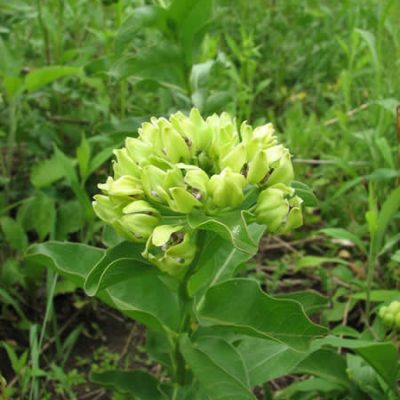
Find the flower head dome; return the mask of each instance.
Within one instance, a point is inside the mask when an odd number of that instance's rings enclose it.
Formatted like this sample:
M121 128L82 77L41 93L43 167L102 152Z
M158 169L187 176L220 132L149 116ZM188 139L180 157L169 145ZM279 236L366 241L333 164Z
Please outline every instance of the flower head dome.
M293 171L289 150L277 142L272 123L254 129L244 121L238 130L235 121L229 114L213 115L204 120L197 109L192 109L188 117L179 111L168 118L154 118L140 126L138 138L126 138L124 148L115 150L114 176L108 178L104 184L99 184L102 193L94 196L93 206L98 217L111 226L120 234L134 242L147 242L144 254L149 260L172 275L191 263L195 253L195 233L185 226L168 226L164 217L171 215L184 215L199 212L209 215L214 215L241 208L247 192L252 188L256 188L259 194L258 198L252 209L256 221L266 225L269 232L282 232L299 226L302 222L300 200L289 186L293 178ZM154 254L151 248L157 248Z

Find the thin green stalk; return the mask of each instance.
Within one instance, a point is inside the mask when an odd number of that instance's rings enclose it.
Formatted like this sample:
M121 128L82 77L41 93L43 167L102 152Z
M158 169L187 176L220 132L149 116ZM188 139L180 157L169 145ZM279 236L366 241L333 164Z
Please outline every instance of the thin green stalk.
M48 31L44 23L42 12L42 7L41 0L36 0L36 5L39 25L42 32L43 37L45 46L45 56L47 64L50 65L51 63L50 43Z
M37 355L31 359L33 368L40 368L40 350L42 346L46 330L47 324L50 318L51 312L53 308L53 301L55 290L56 285L58 278L58 273L54 273L50 270L48 270L48 276L47 274L48 284L48 289L46 309L45 314L40 333L39 340L37 343L37 347L38 351ZM32 379L29 400L36 399L34 396L37 390L35 390L36 383L36 379L34 376Z

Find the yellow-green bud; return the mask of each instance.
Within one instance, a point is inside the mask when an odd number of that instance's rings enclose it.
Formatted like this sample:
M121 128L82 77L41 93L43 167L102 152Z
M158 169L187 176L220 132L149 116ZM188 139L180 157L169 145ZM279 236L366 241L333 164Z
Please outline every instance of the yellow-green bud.
M153 144L151 143L144 142L140 139L128 137L125 142L126 149L131 159L140 165L144 165L148 164L150 156L153 155Z
M266 182L266 186L270 186L278 184L282 184L289 185L292 181L294 177L293 167L291 162L289 150L280 145L269 147L266 151L267 160L269 165L271 169L270 175Z
M244 198L243 189L246 183L244 176L239 173L233 172L228 168L226 168L219 174L213 175L208 182L208 192L214 205L220 208L230 207L234 208L239 206L242 202Z
M92 204L95 212L98 217L105 222L109 224L113 223L117 219L122 215L122 209L126 206L127 202L125 199L120 200L119 198L115 198L108 196L98 194L94 196L94 200Z
M398 314L395 316L394 324L395 323L398 328L400 328L400 313L396 313Z
M396 300L391 302L388 306L382 306L379 310L378 314L379 316L387 326L392 327L394 323L396 326L400 328L400 301Z
M294 196L294 190L282 184L279 184L262 191L258 197L256 207L254 212L257 222L266 225L269 232L274 233L285 233L302 225L303 221L301 209L302 200L298 196Z
M277 188L271 188L273 187L263 190L258 197L255 212L257 222L266 225L269 232L277 232L284 222L289 212L289 204L285 197L285 192Z
M150 238L148 239L145 251L143 252L143 256L147 258L161 270L173 276L182 277L195 255L196 251L196 244L194 235L184 231L182 226L161 225L155 228Z
M123 215L120 220L121 224L134 236L137 241L145 241L152 233L154 229L160 222L160 215L158 211L147 202L142 200L138 200L131 203L122 209Z
M400 313L400 301L394 300L396 301L392 301L388 307L387 312L391 314L395 314Z
M206 122L211 129L213 133L212 140L209 151L211 157L215 159L215 160L222 159L233 149L235 145L239 143L239 135L237 131L235 122L230 115L226 113L222 113L220 116L214 115L208 118L207 118Z
M233 171L240 173L243 167L246 162L247 155L246 148L243 142L237 145L224 156L222 160L220 160L220 169L229 168Z
M131 176L125 175L127 176L122 176L115 181L112 177L108 177L106 183L102 184L98 184L99 189L100 189L106 194L114 196L135 196L143 194L143 190L141 185L141 181L137 178Z
M113 164L114 172L114 177L119 178L123 176L128 176L139 177L140 173L139 167L134 160L130 157L128 152L126 148L114 150L114 155L116 156L116 160Z

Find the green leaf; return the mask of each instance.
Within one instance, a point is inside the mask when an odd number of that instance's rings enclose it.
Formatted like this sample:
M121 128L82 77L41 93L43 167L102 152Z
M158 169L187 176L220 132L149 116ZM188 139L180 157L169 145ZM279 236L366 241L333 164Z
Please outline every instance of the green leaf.
M27 74L25 81L25 85L30 93L54 81L67 76L76 76L80 74L82 70L78 67L62 66L47 66L35 70Z
M295 351L285 344L271 340L254 337L243 337L236 349L241 355L245 363L249 376L251 386L262 384L266 382L291 373L300 361L307 357L307 353Z
M245 253L252 255L256 253L258 249L258 241L260 238L260 234L265 228L263 225L253 224L252 233L249 229L246 219L248 213L240 210L231 212L218 216L210 216L203 214L190 214L187 218L189 226L193 229L198 229L211 231L216 233L226 240L230 241L236 249Z
M119 79L125 79L131 76L143 79L150 79L168 87L172 87L179 90L186 89L186 80L184 72L184 66L182 56L180 51L174 44L167 42L162 42L152 47L144 50L134 57L121 60L116 66L116 74Z
M241 264L247 261L256 253L256 249L253 253L246 253L239 250L232 246L231 242L224 239L215 234L209 233L207 238L197 264L196 270L191 276L188 283L188 292L191 297L200 290L232 277L236 268ZM255 224L248 227L249 231L257 244L258 243L265 228Z
M158 6L152 5L148 5L135 8L132 15L127 18L119 29L115 41L115 48L117 53L121 53L133 40L136 36L138 32L144 28L151 27L157 28L161 30L166 28L166 17L167 15L166 10Z
M32 261L50 268L54 268L58 272L70 279L83 289L83 284L89 273L94 266L105 254L105 250L83 244L63 242L48 242L41 244L37 244L30 246L27 252L27 257Z
M78 162L80 173L80 174L82 181L86 181L87 178L89 174L89 166L91 154L91 150L90 145L88 141L85 136L86 135L82 135L81 143L80 144L76 150L76 155Z
M65 177L75 195L79 201L87 217L90 217L94 215L91 204L91 202L84 188L80 184L74 165L73 161L68 157L60 150L56 146L55 150L55 154L59 162L63 169Z
M54 200L43 192L38 191L35 196L29 199L19 208L17 216L18 222L19 220L26 231L32 230L36 231L39 237L39 241L43 241L48 234L54 231L54 227L56 220L56 213Z
M105 148L93 156L93 157L90 161L88 175L90 175L94 172L105 162L111 157L115 146Z
M318 341L320 345L327 345L335 347L342 347L354 350L357 353L368 362L388 385L388 386L395 390L397 375L399 371L398 360L398 353L395 346L390 342L383 342L379 343L360 340L344 339L332 336L327 336L327 337Z
M357 245L360 249L362 251L366 254L366 248L363 242L359 237L352 233L342 228L327 228L325 229L321 229L320 232L337 239L346 240L350 241Z
M307 185L301 182L297 181L292 181L291 185L295 190L296 194L301 198L302 198L304 202L304 206L309 207L317 207L318 205L318 200L311 188Z
M243 361L238 353L232 345L222 339L216 338L206 338L194 343L191 342L187 335L183 335L180 340L180 349L187 364L192 371L196 379L198 380L210 399L220 399L224 398L232 400L238 400L255 399L250 390L247 381L247 375Z
M379 68L380 62L379 64L379 59L376 47L376 41L375 37L373 33L369 31L357 28L356 27L355 31L360 34L360 35L366 43L368 45L372 58L373 63L376 68Z
M133 395L136 400L166 400L159 388L160 384L158 380L153 376L144 371L136 370L137 371L132 371L110 370L112 371L100 372L92 372L90 377L92 382L112 390L120 393Z
M342 392L343 388L339 385L319 378L310 378L302 381L298 381L288 386L282 390L276 393L276 400L283 400L294 399L297 392L304 392L310 394L317 392L317 393ZM324 398L319 396L317 397L306 397L309 398Z
M74 200L72 201L67 201L62 203L58 210L58 217L56 222L57 228L57 240L62 240L66 238L69 233L77 232L82 228L83 222L83 214L82 209L78 201Z
M296 262L296 271L300 270L304 268L315 267L319 267L324 264L327 263L331 263L347 265L348 263L344 260L340 258L336 257L331 257L311 256L305 256L301 258Z
M372 290L369 294L369 300L372 302L389 302L395 300L400 299L400 291L398 290L390 290L378 289L376 290ZM361 292L360 292L352 294L351 297L352 299L361 300L367 300L367 294L365 291Z
M383 244L384 236L388 227L394 216L400 208L400 186L398 188L392 191L387 198L383 204L379 213L378 219L378 223L376 237L376 249L380 250Z
M388 400L388 396L387 387L382 388L383 384L372 367L365 362L360 356L348 353L346 354L347 366L347 371L348 375L352 382L356 383L359 388L364 396L370 398L374 400Z
M346 363L345 359L332 349L321 349L311 354L297 365L296 370L297 372L314 375L341 386L345 388L351 386L346 371Z
M31 175L30 180L34 187L38 188L42 188L50 185L60 179L64 177L64 169L58 158L54 154L50 159L44 160L32 166Z
M115 260L102 277L104 287L111 281L113 285L105 290L109 299L115 308L123 312L130 317L148 326L153 329L163 330L167 332L177 332L179 328L181 312L180 305L177 293L177 289L165 276L161 275L156 267L148 265L140 264L135 260L125 259ZM100 296L105 292L100 292L98 296ZM113 279L119 283L114 284Z
M193 6L185 18L179 21L178 27L180 34L181 41L185 56L186 64L190 66L193 64L193 58L194 54L201 44L202 39L201 35L204 34L204 28L209 24L212 13L213 0L198 0Z
M278 294L273 297L280 299L282 298L286 299L290 299L299 302L302 306L307 314L311 314L324 308L328 307L330 302L328 297L322 296L319 292L311 291L302 291L286 293Z
M211 287L206 293L203 304L198 312L201 323L208 326L213 325L229 327L251 336L272 339L285 344L297 351L306 351L310 344L311 340L326 333L326 329L311 322L308 318L299 303L289 300L280 300L273 298L262 292L257 282L249 279L232 279Z
M24 230L21 224L17 221L9 217L2 217L0 220L0 225L6 240L13 249L17 250L24 251L28 244L28 240Z
M95 296L102 288L106 288L114 283L120 282L118 281L121 271L115 270L108 270L113 268L114 263L122 260L127 260L130 265L128 268L132 269L132 261L134 261L138 264L146 264L147 268L152 268L142 256L141 254L143 250L143 245L135 244L131 242L125 241L108 250L104 253L104 257L92 268L85 281L84 286L86 293L90 296ZM122 274L129 278L129 269L125 274L122 270ZM107 277L107 281L103 280Z
M156 267L134 258L118 258L123 252L127 253L129 249L128 244L118 246L115 250L111 249L107 251L82 244L62 242L48 242L43 244L38 244L30 247L27 255L31 261L56 269L60 274L70 279L80 287L87 287L90 295L96 294L99 298L129 316L155 329L168 331L177 331L180 320L180 305L177 294L176 282L160 273ZM135 257L134 251L131 257ZM132 244L130 248L136 246Z

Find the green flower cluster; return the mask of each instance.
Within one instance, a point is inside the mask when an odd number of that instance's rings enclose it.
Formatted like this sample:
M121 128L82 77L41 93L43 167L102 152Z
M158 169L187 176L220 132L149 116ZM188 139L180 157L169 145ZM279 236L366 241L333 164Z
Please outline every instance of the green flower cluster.
M387 306L382 306L379 310L379 315L387 326L391 327L394 325L400 328L400 301L393 301Z
M197 109L193 109L188 117L179 112L168 118L153 118L141 126L138 138L127 137L124 148L115 150L114 175L98 187L104 192L95 196L93 206L98 217L112 226L118 233L135 242L146 242L144 256L163 270L171 274L177 274L194 259L196 248L196 233L183 225L169 225L166 216L181 215L199 212L212 216L240 208L249 190L254 187L259 194L256 202L251 209L257 222L266 225L269 232L282 233L302 225L301 200L289 186L293 178L293 169L289 150L278 143L271 123L254 129L244 121L238 130L234 119L226 113L211 116L204 120Z

